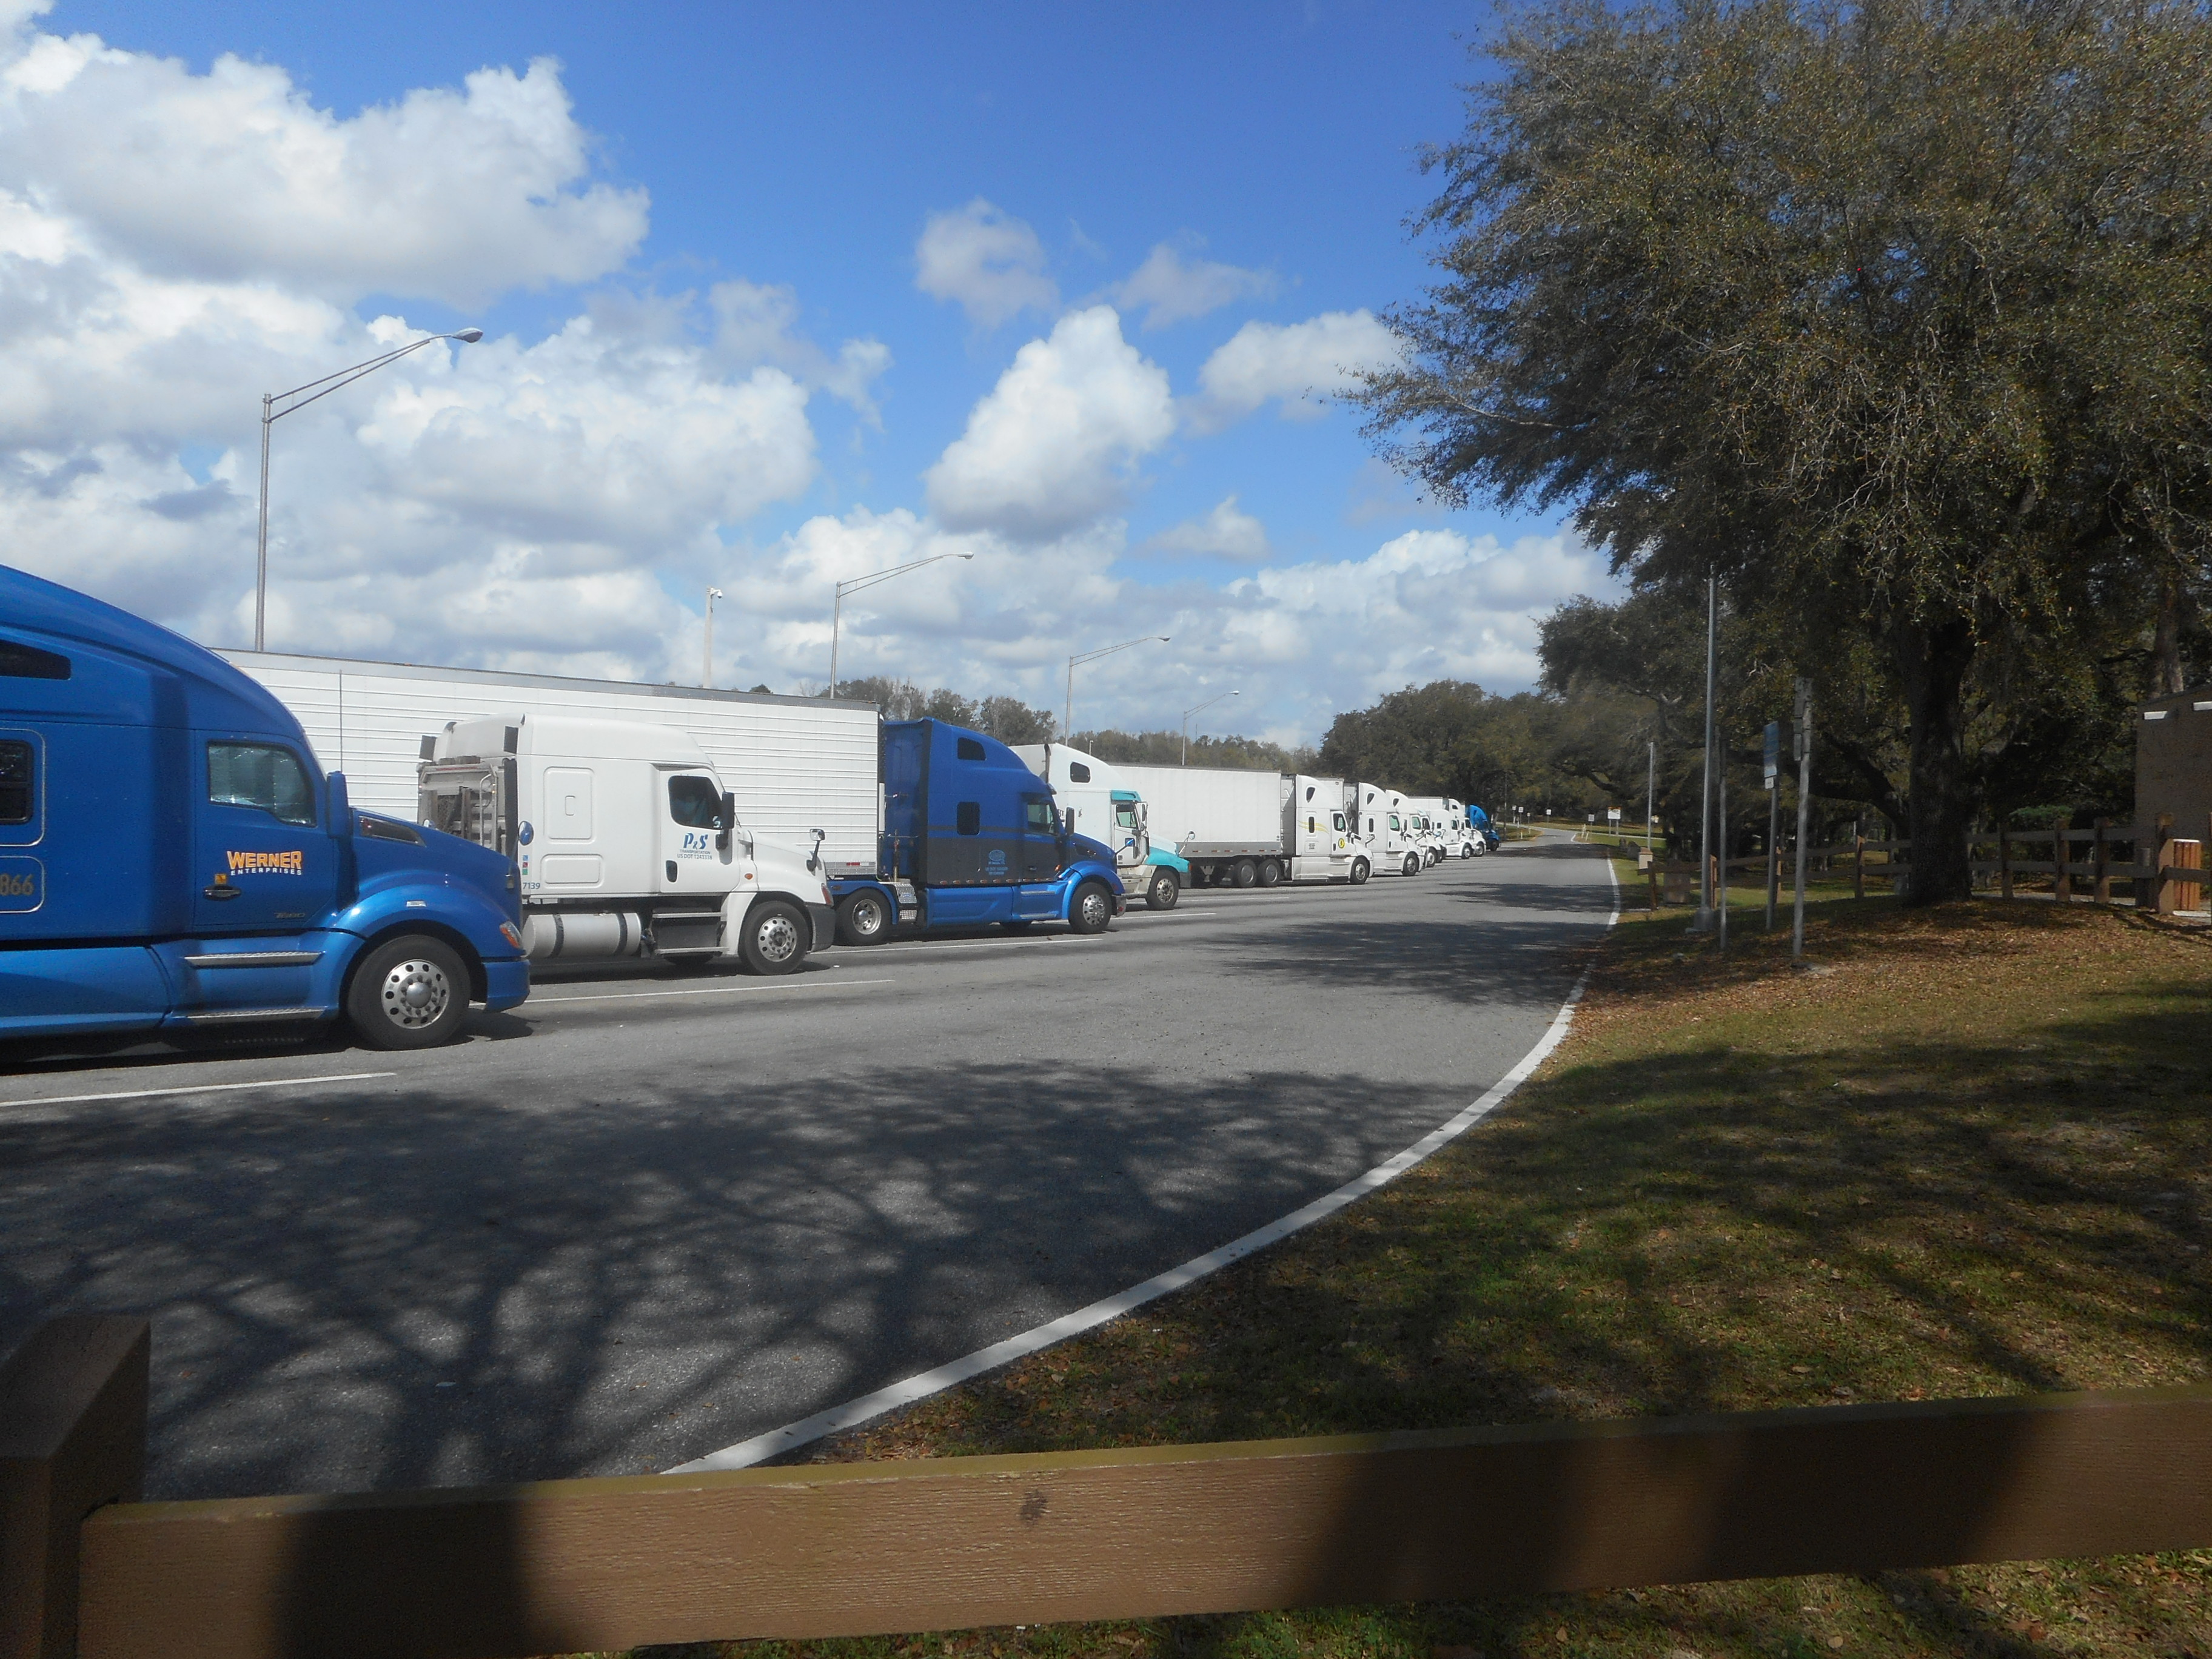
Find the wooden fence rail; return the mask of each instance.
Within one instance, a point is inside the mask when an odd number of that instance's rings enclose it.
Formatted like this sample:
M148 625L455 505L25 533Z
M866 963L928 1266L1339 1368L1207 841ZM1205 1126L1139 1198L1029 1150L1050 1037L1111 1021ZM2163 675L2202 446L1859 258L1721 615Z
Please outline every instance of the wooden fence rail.
M2212 1388L1851 1406L1641 1421L1562 1424L899 1463L813 1466L425 1492L125 1503L138 1477L115 1426L134 1409L143 1435L146 1346L140 1322L67 1321L40 1331L4 1373L10 1424L0 1562L8 1659L487 1659L698 1640L819 1637L1590 1589L2212 1547ZM33 1464L46 1497L23 1508Z

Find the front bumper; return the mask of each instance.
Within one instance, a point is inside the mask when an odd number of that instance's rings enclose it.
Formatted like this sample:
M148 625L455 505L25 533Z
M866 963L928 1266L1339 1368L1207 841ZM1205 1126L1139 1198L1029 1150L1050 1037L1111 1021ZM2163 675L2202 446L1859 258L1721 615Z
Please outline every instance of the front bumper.
M834 942L836 926L836 911L833 905L810 903L805 906L812 922L812 950L819 951L826 948Z
M526 959L487 961L483 964L486 985L486 1006L489 1012L501 1012L523 1004L530 991L529 963Z

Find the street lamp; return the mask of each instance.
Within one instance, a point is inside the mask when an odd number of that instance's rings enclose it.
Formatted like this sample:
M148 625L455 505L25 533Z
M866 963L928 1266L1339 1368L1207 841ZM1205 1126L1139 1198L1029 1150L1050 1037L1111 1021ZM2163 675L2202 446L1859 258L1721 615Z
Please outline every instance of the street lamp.
M719 587L709 586L706 590L706 600L704 626L704 647L702 665L702 689L711 689L713 681L713 619L714 601L726 596Z
M825 696L834 701L837 683L837 659L842 599L849 592L854 592L947 558L973 560L973 553L962 552L940 554L836 583L833 607L833 632L830 682Z
M1072 712L1073 670L1078 666L1146 642L1169 642L1169 636L1142 636L1121 643L1086 653L1072 655L1068 660L1066 706L1064 711L1063 741L1073 739Z
M450 333L432 335L283 393L264 395L261 418L260 489L257 545L257 570L254 650L259 653L264 647L270 430L274 422L424 346L443 339L473 344L483 338L482 329L471 327Z
M1182 763L1187 766L1188 756L1188 725L1193 715L1223 701L1240 696L1239 690L1233 690L1182 712Z

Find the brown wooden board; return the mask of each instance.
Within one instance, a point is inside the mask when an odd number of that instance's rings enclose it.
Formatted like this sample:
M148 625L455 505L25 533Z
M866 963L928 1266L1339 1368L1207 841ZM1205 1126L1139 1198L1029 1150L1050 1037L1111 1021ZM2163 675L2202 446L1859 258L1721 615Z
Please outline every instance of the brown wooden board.
M48 1321L0 1365L0 1659L65 1659L76 1650L79 1525L97 1506L140 1495L143 1480L149 1352L149 1325L141 1318L73 1314Z
M1553 1424L1364 1437L572 1481L479 1490L124 1505L100 1511L83 1527L82 1651L87 1659L274 1659L279 1655L476 1659L711 1639L813 1637L1571 1589L2212 1546L2212 1389L1858 1406L1637 1422Z

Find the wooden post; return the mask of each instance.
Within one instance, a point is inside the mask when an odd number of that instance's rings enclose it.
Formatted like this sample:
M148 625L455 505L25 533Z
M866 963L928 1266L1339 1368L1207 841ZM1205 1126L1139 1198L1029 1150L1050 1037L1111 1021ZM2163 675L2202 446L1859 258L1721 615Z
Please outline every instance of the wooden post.
M2162 904L2164 882L2154 872L2165 867L2164 848L2171 836L2173 821L2172 813L2159 813L2154 820L2148 848L2140 836L2134 844L2133 862L2137 870L2148 870L2154 873L2137 876L2134 884L2135 903L2138 910L2159 911Z
M143 1490L149 1353L149 1325L138 1318L74 1314L47 1322L0 1366L0 1659L75 1659L78 1631L80 1530L88 1515L103 1504L137 1499Z
M2094 819L2091 860L2093 872L2093 902L2100 906L2110 904L2109 847L2106 840L2111 820L2102 817Z
M2159 867L2161 871L2185 870L2203 871L2203 842L2195 840L2174 838L2166 840L2160 849ZM2185 908L2199 908L2198 896L2202 890L2198 884L2184 883L2162 876L2158 883L2157 914L2171 915Z
M2061 905L2070 902L2072 896L2071 875L2069 867L2070 848L2064 823L2055 823L2052 831L2054 875L2054 902Z

